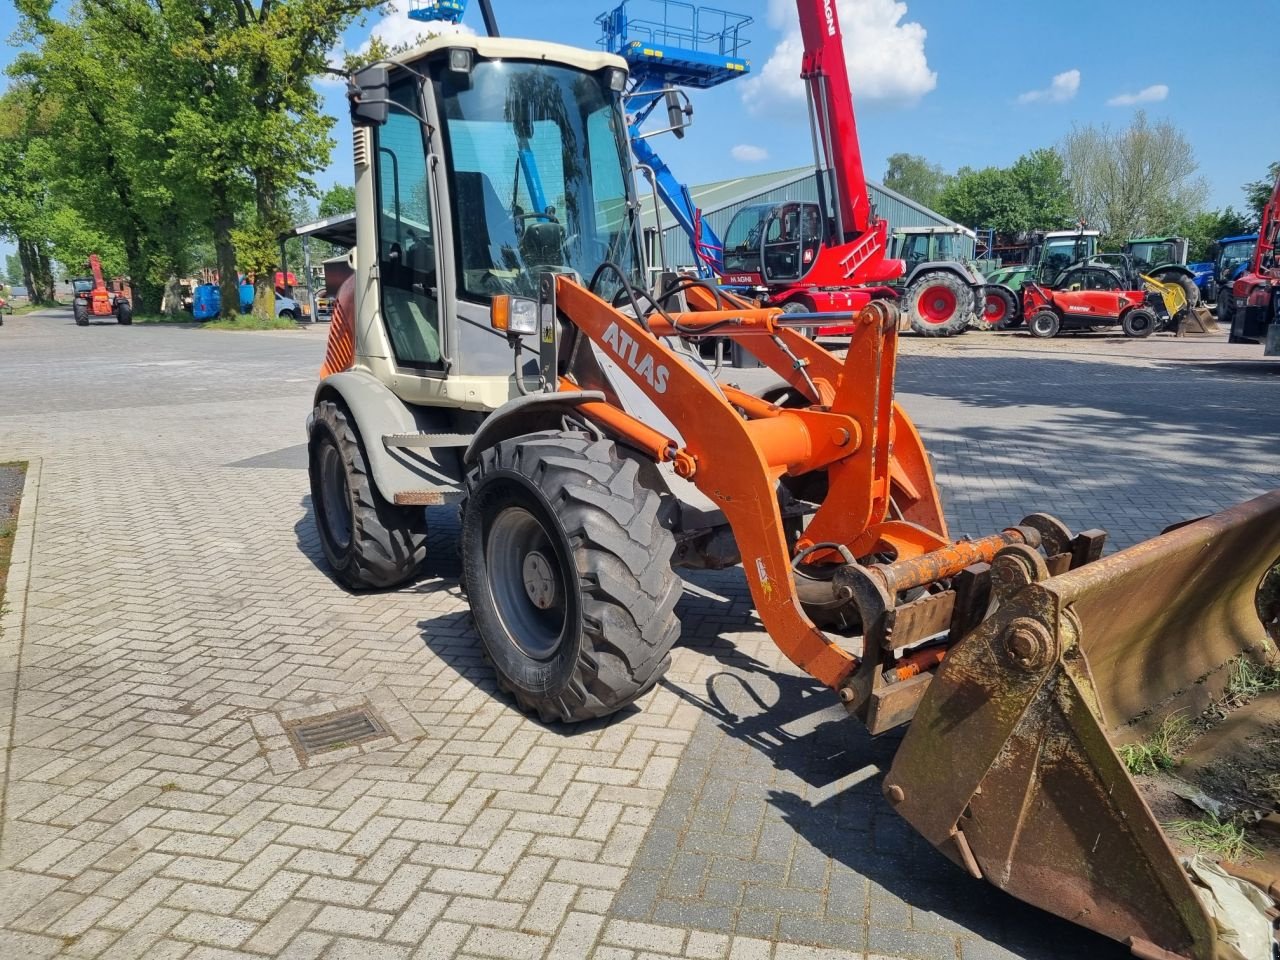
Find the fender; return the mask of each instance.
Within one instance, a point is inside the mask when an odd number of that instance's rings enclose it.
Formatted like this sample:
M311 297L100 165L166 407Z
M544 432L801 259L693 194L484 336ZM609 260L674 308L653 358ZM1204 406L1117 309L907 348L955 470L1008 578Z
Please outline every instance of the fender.
M984 285L984 278L980 273L964 263L957 261L927 261L917 265L903 281L904 288L908 287L923 275L942 272L953 274L965 284L975 288Z
M375 487L387 501L395 502L396 495L432 489L445 491L461 489L464 473L458 446L407 449L387 448L382 441L383 436L420 433L455 433L459 431L458 412L446 409L407 405L376 378L360 370L349 370L330 375L321 381L315 395L315 404L325 400L340 402L350 411L352 423L361 425L361 441ZM308 438L312 432L313 414L307 418Z
M531 394L513 399L489 415L479 427L462 457L463 464L469 467L478 460L480 453L505 439L558 426L560 417L582 403L607 401L604 392L592 390L574 391L562 390L557 392Z

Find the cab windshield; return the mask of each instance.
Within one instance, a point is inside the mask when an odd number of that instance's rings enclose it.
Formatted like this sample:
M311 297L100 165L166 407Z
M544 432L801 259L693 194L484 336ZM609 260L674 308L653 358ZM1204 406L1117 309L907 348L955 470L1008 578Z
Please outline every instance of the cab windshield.
M1092 257L1096 250L1096 237L1080 235L1067 237L1053 238L1046 241L1042 257L1039 278L1042 282L1052 284L1061 273L1072 264Z
M1173 243L1161 242L1153 243L1137 243L1130 245L1129 252L1139 270L1146 271L1154 267L1178 262Z
M588 281L603 261L614 261L633 283L641 276L632 209L626 193L630 164L619 113L603 75L538 63L480 60L469 74L442 71L437 82L457 216L459 291L466 298L484 300L499 292L536 297L538 273L571 269ZM603 275L598 292L609 298L621 287L616 274Z
M1220 270L1224 272L1229 272L1241 264L1251 262L1256 246L1256 240L1243 240L1223 244L1220 250L1217 262Z

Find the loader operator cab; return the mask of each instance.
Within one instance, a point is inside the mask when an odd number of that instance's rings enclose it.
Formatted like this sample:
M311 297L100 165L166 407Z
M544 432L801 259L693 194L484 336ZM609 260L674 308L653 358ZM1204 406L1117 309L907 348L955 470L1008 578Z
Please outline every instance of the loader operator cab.
M437 37L409 53L358 72L349 91L356 134L358 239L356 254L359 341L354 352L406 402L446 404L462 400L480 409L494 409L513 393L511 347L488 321L493 296L536 297L541 273L570 271L586 281L607 261L634 283L643 276L624 119L619 98L626 74L610 56L514 39ZM609 298L621 287L613 273L600 277L598 293ZM482 386L467 385L459 378L484 378Z
M1035 266L1034 279L1047 286L1056 286L1065 270L1072 265L1093 258L1097 252L1098 231L1073 232L1049 233L1040 238L1032 250L1031 261Z

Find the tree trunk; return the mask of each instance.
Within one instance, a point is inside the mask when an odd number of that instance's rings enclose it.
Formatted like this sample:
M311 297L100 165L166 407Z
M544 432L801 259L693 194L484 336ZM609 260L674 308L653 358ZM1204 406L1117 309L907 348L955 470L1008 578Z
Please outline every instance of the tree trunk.
M35 279L29 247L29 241L19 238L18 245L18 254L23 276L23 281L27 291L28 302L35 304L41 302L40 292L35 285Z
M43 242L30 241L30 255L32 262L35 285L39 292L38 296L41 303L51 303L55 301L55 282L48 252Z
M221 303L220 318L235 320L239 314L239 287L237 273L235 246L232 237L234 219L228 194L225 186L217 185L212 190L213 209L212 230L219 281Z

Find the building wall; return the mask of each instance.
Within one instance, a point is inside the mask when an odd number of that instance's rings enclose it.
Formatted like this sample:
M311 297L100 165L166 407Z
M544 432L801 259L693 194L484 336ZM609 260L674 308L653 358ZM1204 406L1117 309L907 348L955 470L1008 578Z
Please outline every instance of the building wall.
M817 201L816 177L810 173L798 175L794 180L761 192L742 197L731 203L703 213L705 221L723 240L733 216L743 207L762 202ZM876 213L887 220L890 228L924 226L950 226L954 222L875 183L868 183L869 193ZM687 236L664 207L661 212L662 248L668 269L693 266L693 258ZM651 223L651 203L646 203L645 223ZM697 201L698 187L691 191ZM654 250L653 265L658 265Z

